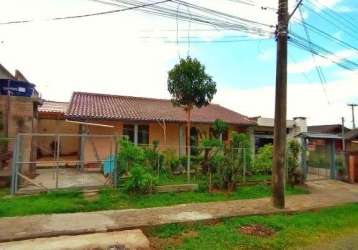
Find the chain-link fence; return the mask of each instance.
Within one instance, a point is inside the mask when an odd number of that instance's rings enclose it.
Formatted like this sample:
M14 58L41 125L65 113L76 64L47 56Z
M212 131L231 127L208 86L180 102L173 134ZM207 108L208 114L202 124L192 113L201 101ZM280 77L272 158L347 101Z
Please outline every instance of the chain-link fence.
M263 161L261 165L255 163L250 148L235 148L230 144L220 143L216 145L187 147L178 145L165 145L157 143L136 145L127 140L122 140L122 136L108 135L76 134L19 134L12 143L13 152L11 152L12 180L11 193L25 193L67 188L81 188L109 186L120 186L132 176L132 170L138 166L144 169L151 175L156 177L156 185L198 184L204 187L211 187L221 189L226 188L230 189L238 185L254 185L262 183L270 183L272 163Z
M116 185L117 174L116 157L118 136L106 135L66 134L18 134L15 141L12 165L12 193L22 193L44 191L56 189L67 188L97 187L109 185Z

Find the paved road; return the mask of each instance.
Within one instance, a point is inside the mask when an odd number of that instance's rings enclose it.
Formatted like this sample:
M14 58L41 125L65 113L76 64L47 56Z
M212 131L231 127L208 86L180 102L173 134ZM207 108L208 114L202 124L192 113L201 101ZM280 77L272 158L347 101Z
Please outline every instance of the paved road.
M31 239L42 237L69 235L76 235L88 233L94 233L137 228L148 226L172 223L214 219L237 216L303 211L332 206L345 203L358 202L358 186L331 180L309 182L308 186L312 194L292 196L287 197L287 206L285 210L280 210L273 208L269 198L220 202L190 204L167 207L140 209L116 210L82 213L42 215L19 217L0 218L0 242L16 240Z

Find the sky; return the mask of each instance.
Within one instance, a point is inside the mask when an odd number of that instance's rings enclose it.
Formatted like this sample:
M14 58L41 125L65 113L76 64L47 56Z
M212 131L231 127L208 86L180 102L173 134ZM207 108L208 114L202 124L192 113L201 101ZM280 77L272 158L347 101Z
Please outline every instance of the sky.
M187 56L196 57L206 66L206 70L216 82L218 91L214 98L213 102L248 116L274 117L276 47L276 43L273 37L264 38L253 35L243 38L243 33L226 30L220 30L212 26L195 24L195 22L170 19L151 15L135 10L71 20L49 20L50 18L111 10L121 8L98 1L82 0L0 0L0 63L13 72L17 68L32 82L36 85L45 100L68 101L73 91L79 91L160 98L170 98L167 88L167 73L180 59ZM311 53L289 45L288 68L288 118L299 116L307 117L309 125L341 123L341 117L345 117L347 126L350 127L352 118L347 103L358 102L358 69L350 71L337 66L329 60L318 57L312 58ZM348 20L358 23L358 3L354 0L309 0L317 4L315 13L306 8L303 0L302 14L305 22L351 45L358 47L358 41L352 29L336 27L321 17L325 12L332 9ZM276 26L277 15L273 9L278 5L277 0L246 0L256 5L250 6L232 0L193 0L189 2L254 21ZM311 41L333 52L339 58L347 58L358 63L358 52L353 48L344 48L336 43L311 33ZM304 28L297 22L301 17L297 11L291 21L290 31L305 37ZM326 79L325 83L321 83L316 72L316 65L320 65ZM28 23L12 24L1 24L10 21L30 19L34 21ZM296 1L289 0L291 11ZM178 5L179 9L186 11L185 7ZM269 8L263 10L260 6Z

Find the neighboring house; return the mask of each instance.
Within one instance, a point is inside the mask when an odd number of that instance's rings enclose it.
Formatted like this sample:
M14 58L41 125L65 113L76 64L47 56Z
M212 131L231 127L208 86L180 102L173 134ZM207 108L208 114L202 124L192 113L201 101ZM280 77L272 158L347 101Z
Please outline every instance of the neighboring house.
M320 125L308 126L308 132L313 133L334 134L337 135L341 135L342 133L342 125L340 124L332 124L330 125ZM344 128L345 132L349 132L351 130L346 127Z
M41 105L41 99L38 92L36 90L35 85L29 82L20 71L16 70L14 75L9 72L5 67L0 64L0 122L2 126L0 126L0 137L8 137L6 151L12 151L13 149L14 139L18 133L35 133L37 130L37 121L38 123L37 114L38 114L37 110L39 105ZM26 138L20 143L23 147L22 158L25 162L36 157L36 153L32 144L33 142L30 138ZM9 164L7 164L2 167L7 168ZM28 170L27 165L22 167ZM6 153L1 152L3 156Z
M151 144L157 140L162 150L170 148L180 155L185 154L186 132L186 122L187 115L181 107L174 107L171 100L125 96L78 92L74 92L69 103L45 101L39 109L39 123L38 132L50 134L75 134L84 133L90 135L126 135L134 144ZM194 145L202 138L210 136L213 122L217 119L223 119L229 126L227 134L222 137L228 143L232 131L243 132L250 132L249 128L256 123L243 115L216 104L211 104L200 109L194 108L192 115L191 138ZM92 138L91 143L87 140L84 150L86 154L86 159L95 159L92 147L96 147L96 155L103 159L108 157L108 141ZM61 140L61 155L72 155L77 153L81 147L81 141L79 137L71 137ZM45 137L38 140L39 156L51 155L54 138Z
M255 148L255 152L261 147L267 144L273 144L274 124L274 119L272 118L257 117L249 118L257 123L253 128L252 135L252 144ZM307 127L306 118L302 117L296 117L291 120L287 120L287 140L294 138L301 133L307 132Z
M317 148L323 148L333 142L335 146L335 151L340 152L343 150L342 143L342 125L340 124L333 124L329 125L320 125L308 126L308 132L305 136L310 139L308 143L308 147L311 151L316 149ZM351 130L345 127L344 129L344 133L346 133L350 131Z
M358 128L357 128L355 129L354 129L345 134L345 138L346 148L348 152L351 152L358 153Z
M39 112L38 133L45 134L79 134L79 125L65 121L65 114L68 108L69 104L68 102L61 102L49 101L45 100L39 108ZM37 151L38 157L53 156L54 152L53 146L55 142L56 138L47 136L42 136L37 141ZM60 154L63 156L70 155L76 155L78 151L79 147L79 142L78 138L74 137L62 137L61 140Z

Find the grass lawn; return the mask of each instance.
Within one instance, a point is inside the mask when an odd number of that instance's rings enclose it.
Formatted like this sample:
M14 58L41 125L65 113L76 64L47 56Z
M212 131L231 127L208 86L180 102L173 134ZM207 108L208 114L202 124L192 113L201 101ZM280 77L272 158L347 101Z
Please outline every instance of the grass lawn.
M290 215L252 216L232 218L209 224L201 223L188 224L184 225L174 224L155 227L145 232L149 236L154 249L254 249L301 249L305 247L308 249L328 249L329 245L347 244L345 238L355 239L358 232L358 204L352 204L339 207L323 209L319 211L302 213ZM250 235L242 233L243 228L252 225L260 225L274 233L270 236L260 236ZM337 248L340 249L348 249L346 248Z
M0 198L0 217L9 216L19 216L37 214L64 213L102 210L115 209L140 208L166 206L186 203L220 201L259 198L271 195L270 187L262 185L248 187L239 187L236 192L228 193L187 192L179 193L158 193L150 195L129 195L117 190L103 190L99 193L98 197L93 200L89 200L84 198L82 193L78 192L60 192L44 193L39 195L7 198ZM299 187L287 188L287 195L298 194L303 194L307 193L306 189Z

